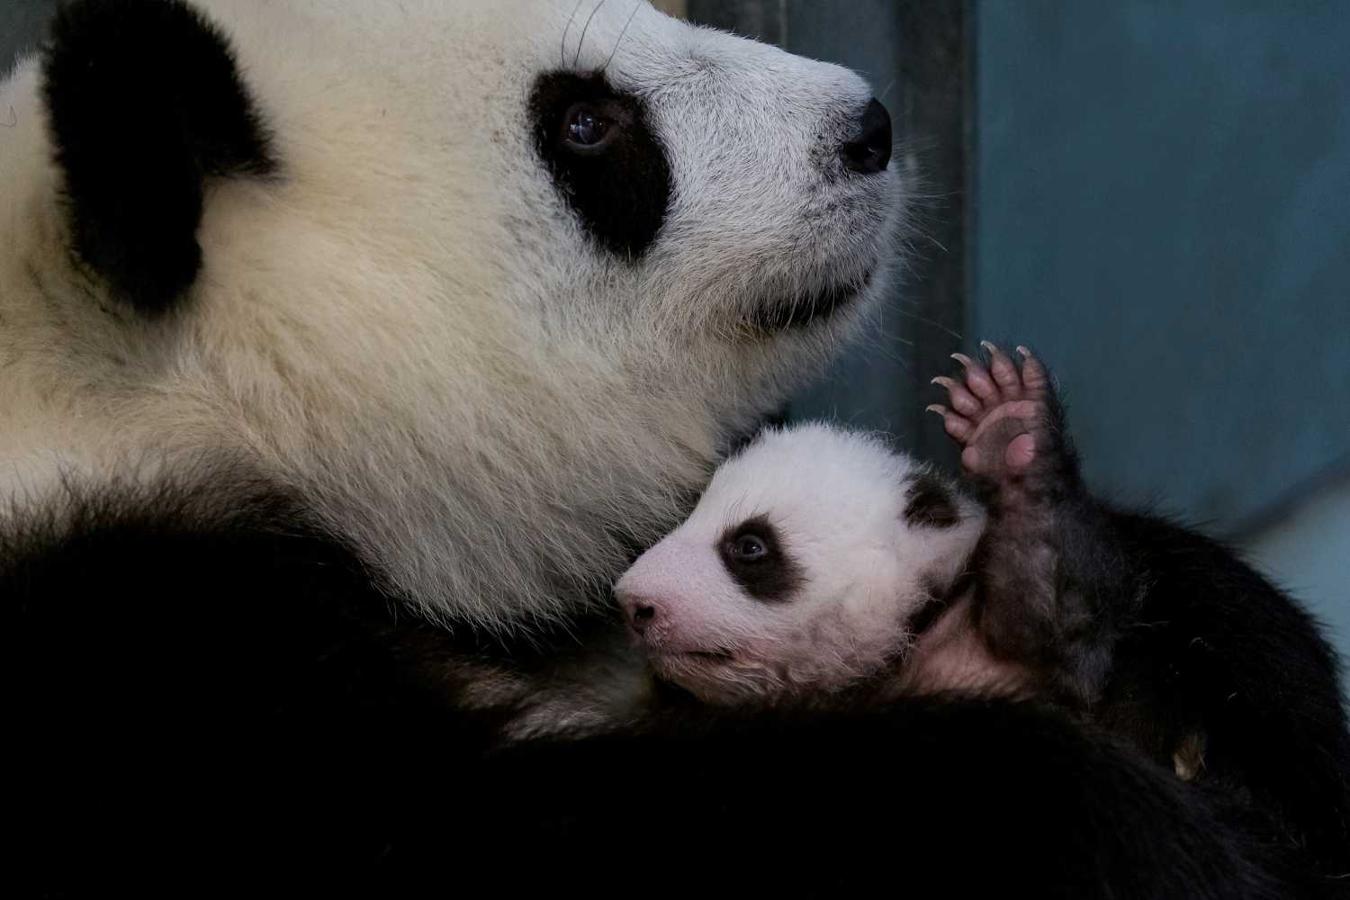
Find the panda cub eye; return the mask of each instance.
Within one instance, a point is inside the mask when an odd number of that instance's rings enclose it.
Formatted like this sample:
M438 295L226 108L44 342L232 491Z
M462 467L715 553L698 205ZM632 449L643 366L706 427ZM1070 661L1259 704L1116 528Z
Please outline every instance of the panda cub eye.
M767 558L768 550L764 542L757 536L752 533L745 533L736 538L729 551L743 562L750 563L758 562Z
M766 516L760 515L727 529L718 542L718 551L724 568L733 581L755 600L779 602L791 600L806 581L802 567L793 556L776 529Z

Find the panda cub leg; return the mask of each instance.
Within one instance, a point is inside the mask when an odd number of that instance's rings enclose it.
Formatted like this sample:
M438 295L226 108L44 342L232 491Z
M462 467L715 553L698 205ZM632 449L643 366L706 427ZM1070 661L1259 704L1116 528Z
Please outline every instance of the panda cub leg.
M1045 366L1023 346L1014 358L986 341L987 364L957 353L953 357L964 367L960 377L933 379L949 393L950 405L928 407L942 416L947 433L962 447L962 466L989 510L988 526L976 553L977 591L975 601L975 625L994 656L1029 667L1040 688L1069 705L1085 708L1096 702L1110 670L1111 654L1122 620L1138 602L1131 594L1130 563L1109 537L1109 522L1087 491L1066 429L1062 410Z

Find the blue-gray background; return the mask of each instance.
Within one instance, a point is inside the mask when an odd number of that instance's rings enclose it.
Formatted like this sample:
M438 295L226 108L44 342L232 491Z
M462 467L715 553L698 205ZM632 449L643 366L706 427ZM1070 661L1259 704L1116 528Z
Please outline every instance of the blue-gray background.
M1056 366L1093 485L1120 498L1155 502L1236 541L1317 611L1350 654L1350 417L1350 3L1289 0L1121 0L1117 2L974 0L968 8L972 46L969 195L930 203L929 215L966 215L969 262L965 345L981 336L1032 343ZM794 50L864 70L891 103L901 70L894 50L903 21L889 0L793 0L778 39ZM903 387L907 348L890 328L845 362L831 382L798 402L802 414L832 413L857 424L896 429L912 404L929 400ZM52 0L5 0L0 7L0 66L38 34ZM907 303L898 295L886 312L890 323L905 318ZM925 135L904 136L921 163ZM920 252L943 252L918 240Z

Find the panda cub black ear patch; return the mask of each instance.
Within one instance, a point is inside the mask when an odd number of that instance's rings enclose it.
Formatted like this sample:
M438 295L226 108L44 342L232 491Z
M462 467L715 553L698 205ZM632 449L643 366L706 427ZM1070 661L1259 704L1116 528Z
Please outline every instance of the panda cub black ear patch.
M602 246L615 254L633 259L641 257L656 238L665 219L672 192L672 177L665 151L651 128L646 105L640 97L613 89L601 73L552 72L538 77L529 103L536 147L559 189L588 232Z
M195 281L202 259L196 236L202 213L204 180L209 176L270 173L276 168L267 137L223 34L181 0L78 0L62 5L54 20L43 63L44 91L56 159L62 170L74 252L122 298L144 312L165 311Z
M959 508L949 488L936 476L928 472L921 472L912 478L907 491L904 518L907 523L916 527L950 528L958 525L961 520Z

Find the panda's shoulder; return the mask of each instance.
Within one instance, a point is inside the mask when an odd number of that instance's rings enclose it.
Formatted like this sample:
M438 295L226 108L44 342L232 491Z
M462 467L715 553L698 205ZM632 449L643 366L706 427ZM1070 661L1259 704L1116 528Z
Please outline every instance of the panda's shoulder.
M100 683L134 693L146 709L192 703L267 701L268 707L308 704L317 698L290 693L352 690L351 672L360 672L363 692L391 679L387 633L393 616L377 578L363 565L356 550L318 524L290 489L237 467L212 462L171 477L85 485L71 478L36 502L11 510L0 527L0 607L11 660L50 695L70 701L80 695L80 683Z

